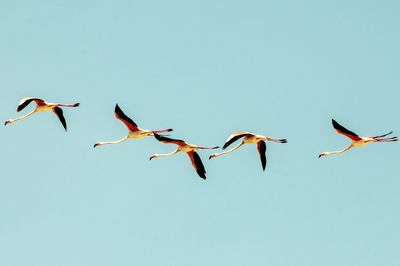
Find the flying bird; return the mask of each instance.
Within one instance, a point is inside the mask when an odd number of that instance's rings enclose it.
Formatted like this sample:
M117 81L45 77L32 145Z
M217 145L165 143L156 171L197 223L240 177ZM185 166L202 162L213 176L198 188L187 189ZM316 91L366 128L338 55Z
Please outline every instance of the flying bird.
M130 118L124 114L124 113L117 104L115 107L115 114L116 118L126 125L128 129L128 135L125 137L121 139L116 141L102 142L97 142L94 146L94 148L98 146L109 144L119 144L129 139L140 139L147 136L152 136L157 133L168 132L174 131L172 130L174 129L154 130L146 130L142 129Z
M280 143L287 143L287 139L276 139L260 135L255 134L248 132L235 132L229 136L224 145L222 149L224 150L233 143L241 138L243 138L242 142L235 147L230 150L223 152L210 155L209 159L210 159L230 153L234 151L240 147L245 144L249 144L256 143L258 152L259 153L263 171L265 171L267 161L266 158L266 141L270 141Z
M169 156L171 156L179 152L183 152L187 153L195 170L201 178L206 179L206 171L202 162L199 155L198 155L196 151L198 150L209 149L215 149L219 148L218 146L214 147L203 147L190 144L182 140L169 138L167 137L156 134L154 134L155 138L161 142L168 144L174 144L178 145L177 149L174 151L170 153L166 154L153 154L150 158L151 161L154 158Z
M339 154L347 151L354 147L362 147L368 144L376 142L393 142L398 140L398 136L388 138L384 138L387 136L393 133L393 131L390 132L386 134L376 136L366 137L361 137L356 134L353 132L347 129L338 123L333 119L332 118L332 122L333 126L337 132L338 133L347 137L351 139L351 144L342 150L338 151L320 153L319 158L321 157L330 155L335 154Z
M52 103L48 103L41 99L32 97L26 97L28 98L23 98L20 102L17 109L17 112L19 112L29 105L32 101L36 103L36 107L34 110L27 114L23 116L19 117L15 119L10 119L5 121L5 125L13 123L17 121L22 120L36 113L41 112L47 112L51 110L56 114L63 126L66 131L67 131L67 127L65 119L63 115L63 110L59 107L77 107L80 105L79 103L71 104Z

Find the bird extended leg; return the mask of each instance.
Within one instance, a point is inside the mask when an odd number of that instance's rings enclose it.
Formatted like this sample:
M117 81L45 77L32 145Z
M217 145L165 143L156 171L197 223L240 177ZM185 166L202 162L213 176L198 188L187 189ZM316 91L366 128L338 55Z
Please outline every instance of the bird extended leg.
M152 160L153 158L164 157L171 156L179 152L179 149L176 149L176 150L170 153L164 154L154 154L150 156L149 160Z
M373 136L372 138L374 139L381 138L385 137L393 133L393 131L389 132L389 133L377 136Z
M17 121L22 120L34 114L35 112L36 114L36 109L31 112L23 116L19 117L15 119L10 119L5 121L5 125L16 122Z
M74 104L57 104L57 106L62 107L77 107L81 104L80 103L76 103Z
M156 130L152 130L153 135L155 132L156 134L159 133L170 132L174 130L170 128L170 129Z
M287 139L276 139L268 137L267 136L266 140L269 141L280 143L287 143Z
M223 155L230 153L234 151L243 145L244 145L244 142L243 141L235 147L230 150L219 153L213 154L209 156L209 159L217 157Z
M398 137L393 137L389 138L383 138L375 139L375 141L380 142L391 142L398 141Z
M110 144L119 144L127 140L128 140L128 136L126 137L123 138L123 139L115 141L103 142L97 142L94 146L95 149L98 146Z
M206 147L196 146L196 149L217 149L220 147L218 146L210 147Z

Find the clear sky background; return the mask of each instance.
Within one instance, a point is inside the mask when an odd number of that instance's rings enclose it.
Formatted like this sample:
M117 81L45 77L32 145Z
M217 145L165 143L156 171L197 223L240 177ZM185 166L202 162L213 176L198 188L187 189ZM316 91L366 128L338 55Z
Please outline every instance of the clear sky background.
M350 141L335 132L330 124L332 118L361 135L382 134L392 130L400 134L399 109L400 65L400 1L210 1L75 1L40 1L2 1L0 5L0 114L2 121L17 117L16 108L21 98L28 96L40 97L51 102L81 102L80 108L63 109L70 130L66 134L58 120L52 113L39 114L24 121L0 128L1 158L0 199L0 264L20 266L154 265L187 266L253 265L298 266L398 266L400 239L400 195L399 144L375 144L337 156L318 159L319 152L343 149ZM92 149L95 141L120 139L126 135L126 127L114 117L113 110L116 103L144 129L175 128L172 136L199 145L221 145L233 131L249 131L277 138L288 138L289 144L267 143L268 169L263 173L255 145L248 145L227 156L208 161L209 151L199 151L208 173L206 182L198 177L185 154L149 161L150 154L172 151L176 146L162 144L151 138Z

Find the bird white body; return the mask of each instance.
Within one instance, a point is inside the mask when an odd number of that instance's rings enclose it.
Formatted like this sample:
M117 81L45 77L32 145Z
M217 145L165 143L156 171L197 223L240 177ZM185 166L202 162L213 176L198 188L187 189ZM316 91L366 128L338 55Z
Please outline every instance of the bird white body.
M45 112L52 111L54 107L57 107L57 104L46 103L48 104L44 105L40 105L36 106L35 110L37 111L35 112Z
M246 144L254 144L259 142L260 141L267 141L268 139L267 137L260 135L248 135L243 138L243 143Z
M199 150L200 148L194 145L190 144L185 144L187 145L179 146L178 146L177 150L181 152L187 152L185 153L189 152Z
M128 131L128 138L133 139L141 139L147 136L149 136L153 135L153 132L149 130L143 130L139 128L139 130L137 131Z

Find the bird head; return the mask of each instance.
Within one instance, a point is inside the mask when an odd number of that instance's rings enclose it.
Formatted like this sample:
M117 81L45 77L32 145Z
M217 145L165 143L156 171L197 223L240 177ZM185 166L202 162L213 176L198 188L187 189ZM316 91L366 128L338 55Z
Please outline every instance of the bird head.
M149 160L153 160L151 159L158 157L156 156L158 155L154 154L150 156Z
M319 158L320 158L327 155L326 153L321 153L320 155L319 153Z
M13 122L10 120L6 120L4 124L4 125L8 125L9 124Z
M95 148L101 144L99 143L95 143L93 147L94 148Z
M216 157L218 156L216 154L212 154L209 156L209 160Z

